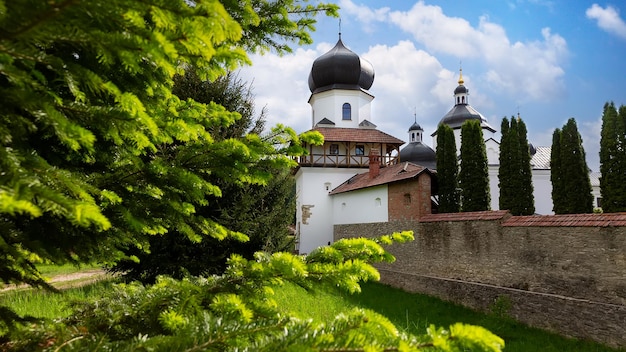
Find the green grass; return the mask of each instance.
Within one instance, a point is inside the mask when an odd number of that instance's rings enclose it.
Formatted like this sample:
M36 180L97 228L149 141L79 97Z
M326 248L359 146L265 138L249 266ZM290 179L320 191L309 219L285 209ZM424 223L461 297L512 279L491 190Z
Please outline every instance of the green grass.
M285 312L289 312L303 318L308 317L321 322L333 317L337 314L355 307L361 307L375 311L387 317L399 328L413 334L424 334L430 324L446 327L458 322L483 326L504 339L506 346L505 351L551 351L596 352L625 351L610 348L593 342L570 339L542 330L529 327L509 319L480 313L467 308L424 295L410 293L380 284L369 283L363 285L363 293L354 295L324 292L310 294L298 287L289 285L276 289L278 304Z
M538 329L532 328L516 322L511 319L484 314L425 295L408 293L398 289L375 283L363 284L363 293L353 295L333 291L308 292L299 287L291 285L275 288L276 296L279 306L284 311L302 318L311 318L319 322L328 321L340 313L358 307L373 310L387 317L399 328L416 335L424 334L426 329L430 324L445 327L457 322L483 326L504 339L506 344L505 351L542 351L605 352L626 351L613 349L588 341L570 339ZM104 290L108 290L115 280L107 279L96 283L77 288L67 289L58 294L35 290L24 290L8 291L0 294L0 305L7 305L19 314L51 319L65 317L71 314L68 303L74 300L80 300L100 296Z
M22 316L28 316L51 319L66 317L71 313L69 303L76 300L82 300L100 296L103 291L111 287L113 280L108 279L100 281L84 286L64 290L59 293L50 292L39 289L31 289L7 291L0 294L0 305L6 306Z

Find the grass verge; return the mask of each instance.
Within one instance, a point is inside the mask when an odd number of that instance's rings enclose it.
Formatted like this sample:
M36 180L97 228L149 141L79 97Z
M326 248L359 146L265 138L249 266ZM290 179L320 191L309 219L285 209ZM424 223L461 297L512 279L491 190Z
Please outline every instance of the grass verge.
M302 318L309 317L319 322L332 318L337 314L355 307L370 309L384 315L399 328L416 335L424 334L428 325L447 327L456 322L482 326L504 339L506 344L505 352L529 351L562 352L566 351L579 352L605 352L626 351L622 349L612 349L594 342L566 338L540 329L532 328L508 318L485 314L429 296L410 293L377 283L365 283L361 294L351 295L344 293L317 292L309 295L304 289L291 285L275 289L279 306L284 310Z

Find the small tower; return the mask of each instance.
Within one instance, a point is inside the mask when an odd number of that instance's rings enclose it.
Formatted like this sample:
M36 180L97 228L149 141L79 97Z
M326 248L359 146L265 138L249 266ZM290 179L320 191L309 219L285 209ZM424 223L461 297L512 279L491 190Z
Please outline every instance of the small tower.
M436 153L431 147L423 143L422 138L424 129L415 121L408 130L409 138L409 144L402 148L399 155L400 162L411 162L422 166L432 170L436 169Z
M483 136L485 140L492 138L496 130L488 123L486 118L469 104L469 89L464 85L464 81L461 68L460 70L458 85L454 91L454 105L450 111L440 120L439 124L446 124L452 128L454 132L457 149L457 153L460 153L461 143L461 127L465 121L473 119L480 121L481 127L483 131ZM436 148L436 131L431 134L433 138L433 148Z

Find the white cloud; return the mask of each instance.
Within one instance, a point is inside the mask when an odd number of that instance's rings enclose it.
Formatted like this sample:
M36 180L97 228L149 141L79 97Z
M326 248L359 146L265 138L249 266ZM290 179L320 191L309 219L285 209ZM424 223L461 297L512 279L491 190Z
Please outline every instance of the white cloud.
M590 19L596 20L599 27L609 33L614 34L626 40L626 24L622 18L620 18L618 9L615 8L609 5L605 8L603 8L597 4L594 3L591 7L586 10L586 16Z
M560 35L551 33L549 27L541 30L542 40L511 43L504 28L500 25L492 22L486 17L481 17L478 26L474 27L464 18L446 16L440 6L427 5L422 1L418 1L409 11L385 11L383 16L371 17L379 20L388 22L408 33L419 43L424 45L432 54L442 54L476 60L484 63L490 69L482 74L484 80L492 91L504 91L509 94L514 94L518 100L548 100L561 98L565 94L564 71L561 66L568 56L567 42ZM351 12L356 6L349 0L342 0L347 5L344 10ZM358 13L366 12L362 6L358 6ZM376 14L376 9L370 11Z

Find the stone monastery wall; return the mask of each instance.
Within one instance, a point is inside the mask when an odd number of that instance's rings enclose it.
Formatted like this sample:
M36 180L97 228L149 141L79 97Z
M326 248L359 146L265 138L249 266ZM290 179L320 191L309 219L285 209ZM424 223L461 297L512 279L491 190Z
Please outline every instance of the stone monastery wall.
M534 216L512 216L506 211L425 215L419 220L402 220L368 224L334 225L334 238L377 236L403 230L414 230L415 242L390 246L389 251L396 256L396 263L378 265L382 282L408 291L424 293L480 310L487 311L497 306L508 308L507 314L518 321L573 337L592 339L613 346L626 346L626 213Z

